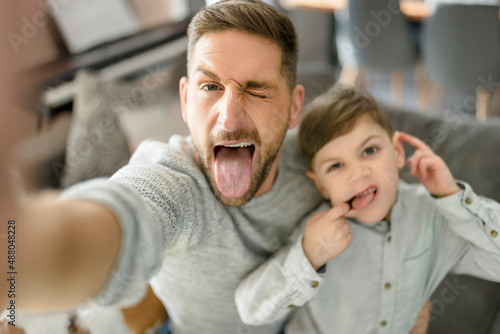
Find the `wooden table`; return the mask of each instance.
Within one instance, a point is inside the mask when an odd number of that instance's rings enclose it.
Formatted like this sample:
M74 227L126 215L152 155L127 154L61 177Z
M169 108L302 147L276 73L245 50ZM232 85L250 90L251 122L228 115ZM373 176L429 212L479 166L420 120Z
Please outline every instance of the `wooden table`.
M349 0L278 0L283 8L293 10L298 9L317 10L331 12L346 8ZM401 11L409 20L419 22L428 18L431 14L430 10L423 0L400 0L399 2ZM499 10L499 20L500 18L500 8Z
M280 3L283 8L292 10L297 9L319 10L322 11L333 12L347 7L348 0L280 0ZM407 18L413 21L421 21L430 16L430 10L424 1L400 0L400 9Z

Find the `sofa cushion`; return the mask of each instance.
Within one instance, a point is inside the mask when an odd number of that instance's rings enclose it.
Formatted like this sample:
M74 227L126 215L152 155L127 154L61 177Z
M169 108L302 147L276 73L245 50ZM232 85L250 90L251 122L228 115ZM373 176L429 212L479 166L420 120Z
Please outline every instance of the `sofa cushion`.
M110 176L118 169L126 164L130 157L127 141L121 129L119 120L113 109L113 105L115 97L114 91L116 90L113 83L101 81L96 75L88 72L78 72L76 79L76 89L73 113L70 130L66 145L66 159L61 183L63 187L67 187L78 182L98 177Z

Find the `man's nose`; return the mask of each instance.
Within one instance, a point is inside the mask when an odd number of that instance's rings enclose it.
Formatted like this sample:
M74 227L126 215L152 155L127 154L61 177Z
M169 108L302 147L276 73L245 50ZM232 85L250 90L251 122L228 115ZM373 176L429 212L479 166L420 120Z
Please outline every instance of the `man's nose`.
M365 177L369 176L370 172L370 168L364 164L357 164L356 166L352 166L351 168L350 175L350 183L354 183L365 178Z
M244 120L245 116L242 103L240 94L226 90L226 91L220 102L219 109L218 123L227 131L234 131L240 128Z

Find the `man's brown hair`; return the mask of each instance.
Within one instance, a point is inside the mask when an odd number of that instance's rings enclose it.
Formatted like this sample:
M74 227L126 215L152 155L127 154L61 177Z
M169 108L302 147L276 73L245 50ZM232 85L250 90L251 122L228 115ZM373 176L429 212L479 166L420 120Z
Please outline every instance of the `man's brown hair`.
M295 87L296 77L298 50L296 33L293 25L290 19L285 15L277 11L274 7L259 0L224 0L204 8L193 18L189 26L188 31L189 40L188 45L188 74L191 67L191 59L196 44L201 37L208 33L214 33L232 30L239 31L267 39L278 45L282 51L281 72L285 77L288 85L291 91Z
M379 125L386 131L391 139L393 135L391 123L371 95L361 90L355 88L342 85L335 85L326 92L316 98L308 105L306 113L300 124L299 133L299 141L300 149L305 160L310 169L312 166L312 161L317 152L325 145L332 140L347 133L352 130L356 122L364 115L368 115Z

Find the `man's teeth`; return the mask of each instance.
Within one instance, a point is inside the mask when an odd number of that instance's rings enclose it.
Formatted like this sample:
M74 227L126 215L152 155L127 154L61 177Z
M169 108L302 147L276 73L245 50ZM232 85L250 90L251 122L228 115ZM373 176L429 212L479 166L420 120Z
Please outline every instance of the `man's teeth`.
M248 147L253 145L252 143L246 142L242 142L240 143L229 145L222 145L225 147L235 148L242 147Z
M370 194L368 193L372 193L376 191L376 189L375 188L371 188L362 193L356 195L355 197L357 198Z

